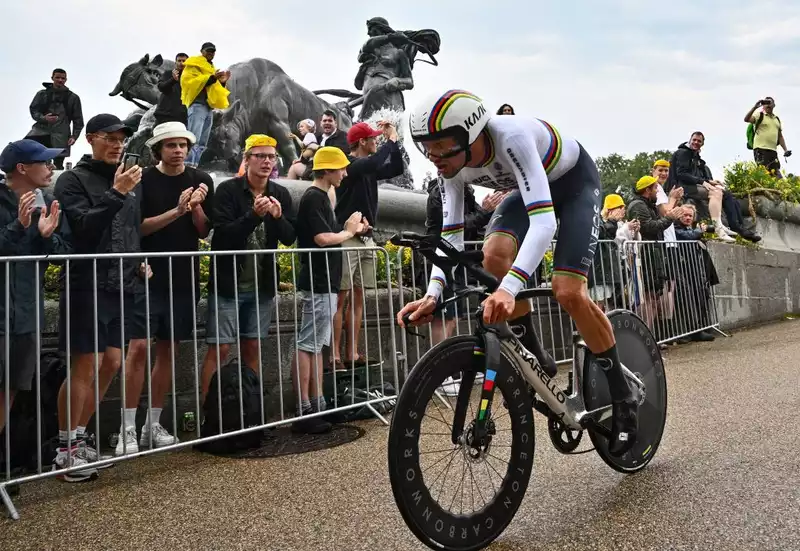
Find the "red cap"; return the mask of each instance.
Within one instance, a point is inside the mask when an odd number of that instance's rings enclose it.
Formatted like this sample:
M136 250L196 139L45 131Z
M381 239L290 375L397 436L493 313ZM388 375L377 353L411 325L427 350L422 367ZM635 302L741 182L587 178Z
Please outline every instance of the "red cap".
M352 144L356 143L361 139L365 139L378 136L382 134L382 131L373 129L370 125L364 122L360 122L353 125L347 132L347 138L348 144Z

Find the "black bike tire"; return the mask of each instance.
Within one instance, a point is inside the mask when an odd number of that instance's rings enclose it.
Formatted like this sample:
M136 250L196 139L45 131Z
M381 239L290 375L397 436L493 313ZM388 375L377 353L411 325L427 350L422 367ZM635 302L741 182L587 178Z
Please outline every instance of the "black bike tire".
M589 435L597 453L608 466L617 471L624 474L635 474L644 469L653 459L656 455L663 437L668 411L668 395L666 377L664 372L660 378L662 387L661 391L663 396L663 419L655 439L650 442L652 449L647 457L634 467L621 465L621 458L615 457L609 454L607 439L594 431L589 430ZM635 332L639 333L643 345L648 346L651 354L660 365L654 365L655 369L660 369L663 373L664 369L663 359L656 339L643 320L633 312L626 310L615 310L606 314L613 328L618 318L627 317L636 325ZM589 373L585 371L584 378L585 385L590 384ZM588 409L592 406L586 394L584 398ZM619 351L624 364L624 353L624 349ZM645 344L649 338L650 345Z
M418 539L432 549L455 551L472 551L484 548L501 535L513 519L524 497L532 473L535 445L532 404L526 381L517 373L507 359L502 359L498 368L495 383L506 400L515 395L510 410L524 413L510 415L512 427L512 444L511 459L495 499L476 515L455 516L445 511L434 501L424 484L415 502L415 482L423 480L419 466L419 455L415 452L417 470L412 481L406 479L410 463L403 453L408 447L405 429L419 427L421 422L409 418L420 401L424 400L423 410L433 396L433 392L453 369L453 363L445 363L447 373L436 382L436 364L454 354L471 354L479 339L471 334L447 339L425 353L409 374L400 392L391 422L387 449L390 481L395 501L405 523ZM441 537L435 537L437 522L443 518L453 526L465 519L479 517L477 526L480 539L471 540L475 535L475 527L468 529L468 543L460 545L447 538L448 530L442 521ZM415 515L414 508L429 511L429 529L420 522L425 513ZM490 517L485 512L490 510L494 516L488 532L481 533ZM507 505L505 518L497 514L498 505ZM492 406L495 411L503 406L497 398ZM509 474L520 468L519 478L512 478ZM419 431L413 439L418 453ZM457 531L463 540L463 527L459 526ZM525 432L528 436L528 443L523 443ZM501 518L496 524L494 518Z

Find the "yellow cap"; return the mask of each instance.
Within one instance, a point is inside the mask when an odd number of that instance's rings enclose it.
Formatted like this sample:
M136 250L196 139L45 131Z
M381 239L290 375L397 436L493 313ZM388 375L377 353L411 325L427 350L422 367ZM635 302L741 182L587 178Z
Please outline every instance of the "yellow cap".
M603 208L606 210L612 210L621 207L625 206L623 198L617 194L610 194L605 197Z
M254 147L277 147L277 141L273 138L267 135L263 134L255 134L248 137L245 143L245 154Z
M313 170L337 170L347 167L350 163L343 151L337 147L327 146L318 149L313 159Z
M642 176L637 182L635 188L637 192L645 189L656 183L657 183L657 179L651 176Z
M656 160L653 166L654 168L657 167L665 167L669 168L670 166L670 162L662 159L658 160Z

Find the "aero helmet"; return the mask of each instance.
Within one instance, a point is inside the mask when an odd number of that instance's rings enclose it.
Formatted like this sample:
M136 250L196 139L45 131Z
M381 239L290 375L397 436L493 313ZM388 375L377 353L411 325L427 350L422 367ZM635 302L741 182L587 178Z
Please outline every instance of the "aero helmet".
M418 142L428 141L445 137L454 137L461 148L467 151L467 163L469 159L469 145L475 142L491 117L481 99L468 91L460 90L449 90L443 94L437 93L428 96L418 103L411 111L409 117L409 124L412 138L418 148L422 149Z

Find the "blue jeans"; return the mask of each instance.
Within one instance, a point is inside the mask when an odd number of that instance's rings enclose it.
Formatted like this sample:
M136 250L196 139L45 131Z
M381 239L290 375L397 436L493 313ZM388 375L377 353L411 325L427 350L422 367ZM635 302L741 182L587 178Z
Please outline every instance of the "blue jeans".
M207 104L193 103L188 107L188 130L194 134L196 138L196 142L189 153L186 160L186 164L197 167L208 142L213 121L213 112Z

